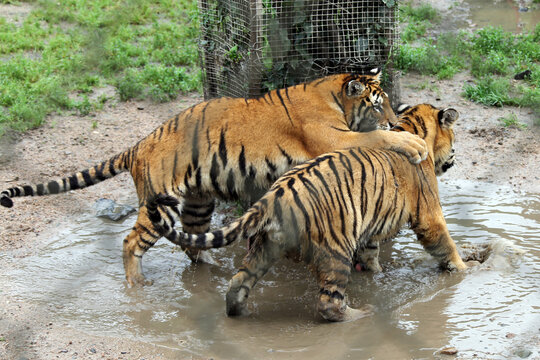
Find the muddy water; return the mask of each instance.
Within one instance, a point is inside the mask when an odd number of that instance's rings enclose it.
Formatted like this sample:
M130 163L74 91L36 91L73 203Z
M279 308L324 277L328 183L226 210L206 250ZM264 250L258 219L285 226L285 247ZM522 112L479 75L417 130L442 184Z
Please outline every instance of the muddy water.
M442 181L441 186L442 202L452 235L458 244L465 246L490 243L495 251L480 267L462 274L439 273L435 263L414 240L407 230L394 241L384 245L381 257L384 270L382 274L354 273L348 291L349 302L355 307L368 303L377 306L374 316L350 323L331 324L321 321L314 311L317 288L314 280L301 265L283 261L270 271L256 287L251 296L252 316L240 318L226 318L224 311L224 297L228 281L242 257L244 246L239 244L213 252L214 258L222 261L222 265L191 265L184 254L175 250L167 241L161 240L144 258L146 275L155 281L154 285L139 289L126 288L120 255L122 240L135 220L133 216L122 223L113 223L89 216L60 230L37 255L13 260L8 253L0 256L3 275L0 279L0 288L21 301L33 303L56 315L58 321L89 332L103 335L122 336L178 350L178 356L211 357L221 359L243 359L264 358L283 359L372 358L379 359L432 358L438 348L454 346L464 358L506 359L522 348L532 351L532 358L540 356L537 347L540 322L540 220L540 195L515 193L511 190L487 184L467 182L448 182Z
M464 2L470 6L470 20L480 28L490 25L493 26L501 26L504 30L518 33L525 30L530 31L534 30L535 26L540 22L540 9L531 7L531 4L527 5L527 1L501 0L465 0Z

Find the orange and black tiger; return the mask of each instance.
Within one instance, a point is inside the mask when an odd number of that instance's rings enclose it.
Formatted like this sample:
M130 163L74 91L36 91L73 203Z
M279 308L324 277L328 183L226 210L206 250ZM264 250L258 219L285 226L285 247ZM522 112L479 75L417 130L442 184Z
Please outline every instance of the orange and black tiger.
M93 167L64 178L40 184L13 187L0 193L0 205L12 207L12 197L55 194L93 185L124 171L130 171L135 185L140 207L136 224L124 240L123 259L127 281L131 284L146 284L142 271L141 259L144 253L154 245L161 235L148 218L145 204L154 194L165 193L176 198L180 202L167 222L172 226L175 216L180 218L184 230L194 233L208 232L215 198L255 200L262 196L276 179L293 166L326 152L362 144L375 148L394 149L403 153L413 162L419 162L427 156L424 140L410 134L400 134L379 130L367 134L356 131L373 130L377 124L396 121L387 97L380 86L380 72L376 71L367 75L347 74L329 76L308 83L272 91L259 98L218 98L192 106L164 123L133 147ZM192 259L204 258L203 254L186 249Z
M440 110L428 104L422 104L409 109L401 115L393 131L416 133L426 141L429 151L428 159L417 165L411 164L403 155L393 151L363 147L355 147L325 154L293 168L276 181L269 191L242 216L227 227L205 234L194 235L178 232L167 225L167 217L161 217L168 207L176 205L176 199L160 194L147 204L151 218L170 240L183 246L202 249L222 247L240 238L248 239L248 253L241 268L231 281L226 298L228 315L243 314L249 291L279 257L284 256L306 261L320 285L318 311L326 320L343 321L356 319L370 312L349 308L345 300L345 291L351 270L356 260L360 260L369 268L376 271L380 270L378 259L379 241L395 236L402 226L408 223L428 253L437 258L442 267L449 270L461 270L466 268L448 231L439 200L436 175L446 171L454 162L454 135L452 127L459 114L453 109Z

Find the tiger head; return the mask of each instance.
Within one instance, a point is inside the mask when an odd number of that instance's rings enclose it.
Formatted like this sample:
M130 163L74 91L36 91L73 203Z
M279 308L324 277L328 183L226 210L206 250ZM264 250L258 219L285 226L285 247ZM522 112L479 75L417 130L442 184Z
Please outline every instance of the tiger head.
M390 103L388 96L380 87L381 73L379 67L371 70L369 74L365 75L352 74L345 76L342 87L341 106L344 112L350 129L354 131L364 132L379 129L389 129L397 120Z
M433 159L435 170L437 176L441 175L454 165L455 161L455 155L453 146L454 142L454 135L453 126L459 115L458 111L452 108L446 108L442 110L428 104L421 104L412 107L406 106L400 106L398 109L399 118L392 130L397 131L408 131L418 135L425 140L429 150L429 156Z

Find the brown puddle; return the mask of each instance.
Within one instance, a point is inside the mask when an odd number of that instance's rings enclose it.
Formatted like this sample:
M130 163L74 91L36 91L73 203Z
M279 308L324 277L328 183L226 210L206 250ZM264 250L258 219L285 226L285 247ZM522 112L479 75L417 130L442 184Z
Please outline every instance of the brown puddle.
M501 26L504 30L516 33L527 31L534 31L535 27L540 21L540 10L538 4L534 5L527 1L519 0L516 1L512 0L499 1L489 0L465 0L464 2L470 6L470 21L479 28L487 26Z
M382 274L354 273L347 291L349 302L358 307L368 303L376 306L375 315L351 323L329 324L319 319L314 308L317 291L316 282L303 266L284 260L271 270L255 288L250 297L253 313L250 317L228 318L224 311L224 297L228 281L241 261L245 244L238 244L212 253L223 265L191 265L186 257L163 238L144 258L146 276L154 280L154 286L130 289L125 286L120 244L135 220L133 216L121 223L113 223L89 216L60 231L38 255L14 260L7 255L0 255L4 275L0 279L0 288L21 301L33 303L55 313L58 320L76 328L101 335L122 336L178 350L180 356L246 359L261 358L283 359L372 358L379 359L432 358L437 349L449 346L457 348L461 357L473 358L507 359L519 346L536 341L540 319L540 251L537 245L540 240L540 195L515 193L511 190L484 183L443 181L440 185L443 206L451 233L466 254L489 243L492 252L483 264L463 274L440 273L435 263L414 239L410 231L405 231L395 240L384 245L380 260L384 270ZM517 334L511 340L504 336L509 333ZM532 346L533 358L540 355Z

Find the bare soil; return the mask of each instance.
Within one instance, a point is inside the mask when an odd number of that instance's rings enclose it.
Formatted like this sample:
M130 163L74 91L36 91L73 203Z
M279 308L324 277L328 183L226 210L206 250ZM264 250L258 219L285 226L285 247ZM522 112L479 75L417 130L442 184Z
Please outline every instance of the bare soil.
M133 145L165 120L187 107L202 100L198 94L181 97L167 104L154 104L142 101L110 104L100 113L83 117L71 114L51 115L44 126L23 134L9 134L0 139L0 189L20 184L33 183L64 176L98 163ZM443 176L509 185L519 191L540 193L539 141L540 129L534 125L535 117L531 109L504 108L491 108L469 102L460 96L463 86L469 79L465 73L449 81L438 81L425 77L410 75L402 78L402 100L411 105L426 102L439 107L455 107L461 115L456 127L456 150L459 163ZM180 358L176 350L122 338L91 335L65 323L60 323L44 308L14 299L0 288L0 359L161 359ZM49 197L21 198L15 199L15 206L11 209L0 208L0 252L14 258L26 256L37 251L47 238L67 221L75 222L79 214L91 212L93 203L101 197L121 201L133 195L134 189L129 173L121 175L90 188ZM24 4L0 4L0 12L17 25L30 12L31 6ZM528 126L524 129L503 127L499 119L513 112L520 121ZM442 4L445 11L446 1L435 1L432 5Z

